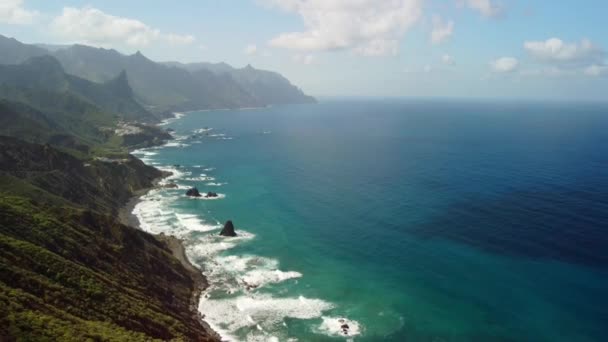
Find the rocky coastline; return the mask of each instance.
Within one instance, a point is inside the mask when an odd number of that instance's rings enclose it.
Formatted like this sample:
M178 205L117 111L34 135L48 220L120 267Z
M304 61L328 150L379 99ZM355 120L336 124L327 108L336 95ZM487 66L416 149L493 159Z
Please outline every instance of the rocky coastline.
M212 329L208 323L204 321L202 316L198 310L198 305L202 294L209 286L208 281L201 269L191 263L186 254L183 241L174 236L162 234L153 235L156 239L164 243L174 256L191 275L195 285L191 296L190 309L192 314L200 323L208 333L218 341L222 341L220 335ZM133 212L136 205L141 201L141 197L156 188L163 187L160 183L165 179L172 175L170 172L162 171L163 175L153 181L153 186L141 189L133 192L133 196L119 209L118 215L118 219L121 223L142 231L139 219ZM155 145L162 145L159 142Z

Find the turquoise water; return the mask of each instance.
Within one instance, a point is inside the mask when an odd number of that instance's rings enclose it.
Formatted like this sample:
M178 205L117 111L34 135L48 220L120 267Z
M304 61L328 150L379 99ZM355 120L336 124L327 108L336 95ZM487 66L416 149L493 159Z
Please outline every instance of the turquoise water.
M193 112L168 124L179 138L164 147L135 152L148 163L174 171L173 180L181 189L154 190L134 209L146 230L177 235L186 240L188 257L201 266L212 284L199 306L208 321L228 339L248 341L293 340L318 341L603 341L608 334L605 322L608 315L608 153L608 107L602 105L398 100L329 100L317 105L286 106L252 110ZM189 186L220 193L220 199L189 199L183 195ZM220 226L227 219L233 220L240 236L235 239L217 237ZM345 336L339 318L350 326Z

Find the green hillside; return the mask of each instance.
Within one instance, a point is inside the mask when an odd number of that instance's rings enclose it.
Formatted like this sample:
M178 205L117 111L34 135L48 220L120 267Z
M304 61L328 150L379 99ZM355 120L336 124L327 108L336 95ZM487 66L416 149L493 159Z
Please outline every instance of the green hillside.
M167 340L211 341L216 339L201 323L191 307L201 282L200 274L192 274L174 258L166 245L149 234L121 224L115 220L117 210L138 190L151 186L154 179L162 175L160 171L145 165L135 158L119 161L82 160L46 145L32 144L8 137L0 137L0 340L67 341L101 340L108 341L136 341Z

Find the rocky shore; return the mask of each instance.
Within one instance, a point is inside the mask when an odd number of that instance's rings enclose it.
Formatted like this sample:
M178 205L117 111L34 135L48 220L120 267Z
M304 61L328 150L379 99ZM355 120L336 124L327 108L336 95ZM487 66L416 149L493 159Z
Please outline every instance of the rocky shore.
M161 233L153 236L158 240L164 243L174 256L191 275L195 285L192 294L190 304L190 309L193 316L217 341L221 341L220 335L216 332L204 321L202 316L198 310L198 306L202 292L209 286L207 279L201 269L191 263L186 254L183 241L173 236L169 236ZM160 187L159 183L164 179L172 175L171 173L163 171L163 176L154 180L153 186L135 191L129 201L119 209L118 218L121 223L132 227L141 230L140 222L137 216L132 213L134 209L144 195L155 188Z

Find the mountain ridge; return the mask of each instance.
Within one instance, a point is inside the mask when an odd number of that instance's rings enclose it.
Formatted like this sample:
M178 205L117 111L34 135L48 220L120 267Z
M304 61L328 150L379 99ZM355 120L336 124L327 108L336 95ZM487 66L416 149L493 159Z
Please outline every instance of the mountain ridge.
M194 65L208 65L204 68L183 67L187 64L154 62L139 51L131 55L125 55L113 49L98 48L77 44L65 47L49 45L49 50L45 50L43 45L27 45L0 35L0 46L10 46L12 54L0 49L0 64L19 64L31 57L37 57L41 55L51 55L57 59L67 73L94 82L103 83L115 78L123 71L127 73L136 100L154 113L167 116L173 111L254 107L283 104L310 103L317 102L314 98L309 96L278 73L250 68L234 68L224 63L211 68L212 63L198 63ZM219 65L223 65L223 72L218 72Z

